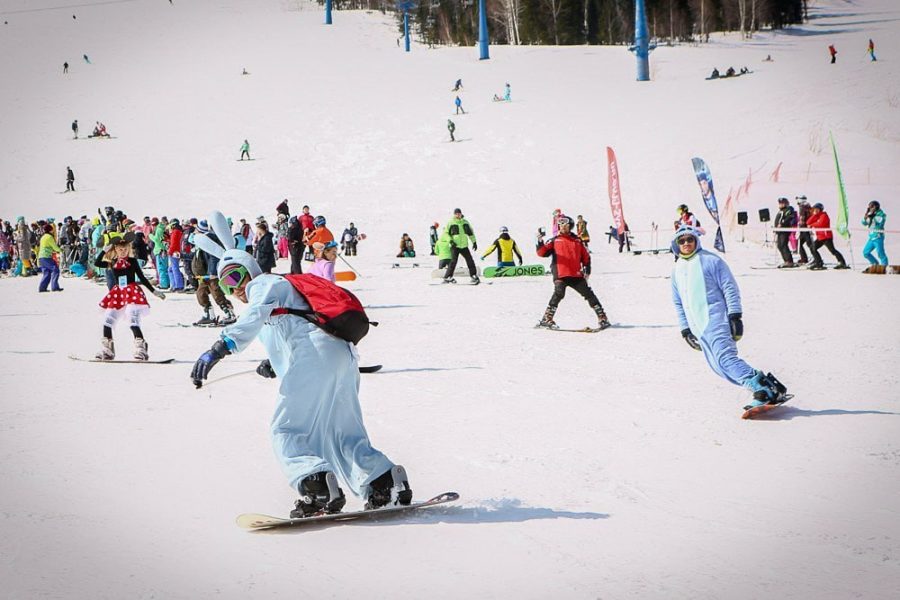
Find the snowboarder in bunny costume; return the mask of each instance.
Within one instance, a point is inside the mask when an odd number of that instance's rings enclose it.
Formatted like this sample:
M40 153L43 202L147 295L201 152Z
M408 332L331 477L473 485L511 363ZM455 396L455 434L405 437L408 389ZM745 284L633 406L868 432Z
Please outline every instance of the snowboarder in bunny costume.
M309 310L308 303L285 277L263 273L250 254L230 246L224 250L205 236L195 236L198 247L219 257L218 271L219 283L226 295L232 295L248 305L235 323L225 327L216 343L196 361L191 374L194 384L199 388L214 365L227 355L242 351L258 337L270 358L261 362L257 370L261 376L280 379L278 401L271 425L271 434L274 451L290 484L300 495L291 514L292 518L339 512L345 504L345 496L338 484L338 477L355 495L366 498L366 509L377 508L391 503L410 504L412 494L404 468L395 464L371 445L363 421L358 397L359 375L356 349L353 344L330 334L303 318L288 314L271 314L278 308ZM232 239L225 217L219 212L214 212L209 221L219 239L227 243Z
M679 258L672 272L672 297L678 315L682 336L690 347L703 353L713 371L732 383L746 387L753 391L753 399L744 409L783 401L784 390L777 389L779 382L770 374L766 375L752 367L738 356L736 342L743 336L742 309L738 285L726 262L718 256L701 248L699 238L701 234L698 228L682 224L675 233L673 246L678 248Z

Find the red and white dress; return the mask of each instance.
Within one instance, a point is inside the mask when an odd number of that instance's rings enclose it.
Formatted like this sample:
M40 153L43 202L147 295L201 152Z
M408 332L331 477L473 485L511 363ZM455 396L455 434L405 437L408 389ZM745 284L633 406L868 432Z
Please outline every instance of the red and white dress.
M150 307L142 288L135 280L134 271L140 268L129 258L117 259L112 267L117 283L99 303L100 307L109 310L116 310L129 309L125 312L136 312L145 313Z

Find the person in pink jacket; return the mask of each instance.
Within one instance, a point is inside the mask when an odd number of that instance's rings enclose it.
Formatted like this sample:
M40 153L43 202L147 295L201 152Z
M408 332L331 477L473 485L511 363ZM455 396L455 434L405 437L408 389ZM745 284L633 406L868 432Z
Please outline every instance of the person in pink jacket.
M334 240L324 243L318 242L314 243L313 247L316 258L314 263L309 272L309 273L335 283L335 262L337 257L338 247Z

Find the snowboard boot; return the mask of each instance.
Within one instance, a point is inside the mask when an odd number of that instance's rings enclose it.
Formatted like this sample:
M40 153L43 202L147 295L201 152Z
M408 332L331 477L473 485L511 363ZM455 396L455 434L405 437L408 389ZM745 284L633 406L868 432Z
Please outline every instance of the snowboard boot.
M749 404L745 406L745 410L767 404L778 404L785 401L786 387L770 373L764 375L762 372L757 370L753 377L744 382L744 385L753 391L753 398Z
M814 261L808 268L810 270L826 270L826 268L823 263Z
M444 277L442 281L443 284L455 284L456 282L455 278L451 277Z
M237 318L232 308L227 306L225 307L221 307L224 312L225 316L221 321L221 323L226 325L236 322Z
M592 307L596 314L598 318L598 327L601 331L612 326L608 319L602 306L598 304L597 306Z
M838 270L846 270L851 268L845 263L841 262L833 269Z
M311 516L320 513L328 514L339 513L344 506L346 501L345 495L338 485L335 475L331 472L319 472L304 478L299 485L300 498L295 502L295 507L290 514L290 518L301 518Z
M207 325L212 325L216 323L216 320L212 306L208 306L210 307L206 307L202 318L193 324L198 326Z
M96 359L105 361L110 360L114 360L115 356L115 352L113 339L104 337L101 342L102 344L102 348L95 356Z
M387 505L409 505L412 500L412 494L405 468L399 465L395 465L370 483L370 490L364 510L378 509Z
M134 352L133 357L135 360L144 361L148 360L149 357L148 352L148 345L146 341L142 338L134 338Z
M536 327L539 328L558 329L558 326L553 319L554 316L557 309L556 307L548 306L542 319Z
M478 276L476 275L472 275L470 278L471 283L474 285L478 285L480 282L480 280Z

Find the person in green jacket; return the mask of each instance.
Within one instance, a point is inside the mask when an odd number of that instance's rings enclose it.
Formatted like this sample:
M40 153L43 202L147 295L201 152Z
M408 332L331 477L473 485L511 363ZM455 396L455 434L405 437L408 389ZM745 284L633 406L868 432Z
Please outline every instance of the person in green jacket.
M473 285L480 283L474 261L469 248L469 241L472 241L472 250L477 251L477 243L474 232L470 224L464 217L461 208L456 208L452 217L445 227L445 231L451 239L451 248L452 256L443 280L444 283L456 283L453 276L460 254L465 259Z
M53 258L54 253L60 254L61 250L54 239L52 225L46 223L43 227L44 233L39 242L38 260L42 275L39 286L39 292L48 292L48 284L51 291L63 291L58 284L60 274L60 270L57 263Z
M449 265L452 258L452 250L451 237L445 228L441 233L434 245L434 249L439 261L438 265L438 269L445 269Z
M241 156L240 160L243 162L245 154L248 161L250 157L249 151L250 147L247 139L245 139L241 147Z
M163 290L167 290L170 286L168 271L168 255L165 242L165 224L159 221L153 233L150 234L150 238L153 243L153 253L155 260L158 277L158 287Z

